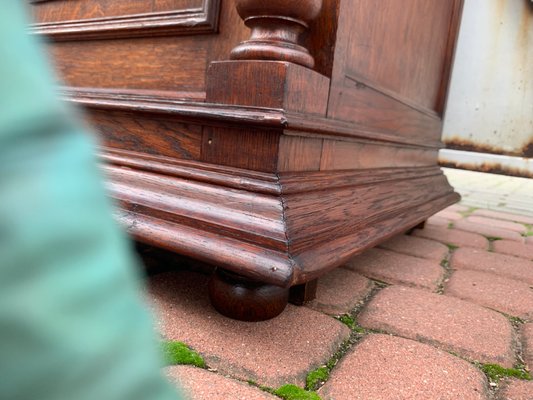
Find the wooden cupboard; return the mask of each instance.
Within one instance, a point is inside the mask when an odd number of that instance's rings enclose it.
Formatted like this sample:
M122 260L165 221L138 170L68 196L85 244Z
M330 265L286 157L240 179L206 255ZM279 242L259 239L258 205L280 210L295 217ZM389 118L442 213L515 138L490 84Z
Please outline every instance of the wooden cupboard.
M291 286L295 302L312 298L317 278L363 250L423 222L429 216L459 199L437 165L444 107L462 4L461 0L105 0L44 0L31 2L35 22L30 31L49 40L48 49L64 82L62 97L87 109L88 118L102 138L101 154L111 196L121 204L116 216L135 239L213 264L219 268L209 284L213 305L224 314L240 319L259 320L275 316L284 309Z

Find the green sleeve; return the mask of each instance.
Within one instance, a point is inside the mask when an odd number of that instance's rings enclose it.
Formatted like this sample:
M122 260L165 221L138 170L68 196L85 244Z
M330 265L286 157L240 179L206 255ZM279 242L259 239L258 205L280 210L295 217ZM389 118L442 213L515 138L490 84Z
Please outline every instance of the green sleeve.
M24 10L20 0L0 0L0 341L0 399L57 400L138 400L178 399L178 394L160 375L160 358L150 316L142 304L137 262L124 235L112 220L110 204L104 192L94 155L94 138L83 130L63 104L55 98L53 76L34 38L26 34Z

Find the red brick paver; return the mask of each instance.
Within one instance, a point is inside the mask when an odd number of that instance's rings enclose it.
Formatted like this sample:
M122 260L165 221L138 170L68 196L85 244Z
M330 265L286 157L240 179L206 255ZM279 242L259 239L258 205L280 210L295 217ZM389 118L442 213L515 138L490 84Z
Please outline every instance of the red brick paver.
M533 291L527 283L513 279L501 277L497 277L493 274L484 272L468 270L459 270L454 272L445 287L444 293L465 300L500 311L510 315L526 319L530 318L533 314Z
M424 288L431 290L435 290L442 279L444 275L444 270L437 262L401 254L386 250L373 248L366 251L360 255L353 258L347 263L347 267L370 278L393 284L399 283Z
M318 281L317 294L317 298L306 305L310 308L334 315L346 313L350 311L369 294L374 286L373 282L359 274L344 268L337 268L322 276Z
M475 224L487 225L495 228L499 228L514 231L519 233L523 233L527 232L527 228L523 225L519 223L504 220L494 219L486 217L480 216L469 216L466 220Z
M393 286L381 290L366 307L359 316L358 321L363 327L380 330L406 337L434 344L445 350L452 351L471 360L476 360L486 363L495 363L508 367L513 366L514 356L512 349L513 332L509 321L502 315L496 312L468 302L451 297L440 295L417 289L398 286Z
M533 284L533 262L522 258L474 249L463 248L455 251L451 257L450 266L454 269L465 269L483 271L514 279L522 280L529 284Z
M209 303L207 292L207 276L186 271L175 271L154 276L150 280L150 297L159 315L158 327L164 338L185 342L201 354L209 366L216 368L223 373L246 380L250 379L271 387L276 387L288 383L304 385L307 372L324 363L337 349L341 342L349 336L349 329L342 323L326 315L308 308L289 305L281 315L271 320L257 323L249 323L237 321L224 317L216 312Z
M498 211L483 209L478 209L473 212L472 215L482 216L491 218L516 222L524 224L533 224L533 217L522 215L514 214Z
M405 235L399 235L381 244L380 247L397 252L413 256L435 260L439 262L447 256L448 252L448 247L435 241L418 237Z
M447 229L452 221L449 220L441 217L436 216L432 216L426 220L426 227L430 226L433 227L438 227L445 228Z
M526 381L513 379L504 385L503 389L499 393L497 399L500 400L533 400L533 381Z
M464 218L463 217L460 213L459 213L455 211L447 209L445 209L433 215L436 217L443 218L452 221L456 221Z
M455 230L429 226L427 226L423 229L418 229L413 232L414 236L435 240L445 244L449 244L460 247L469 247L487 250L489 246L488 240L483 236L473 233Z
M530 370L533 370L533 323L526 323L521 328L521 335L523 347L524 359L526 363Z
M511 255L524 258L526 259L533 260L533 246L529 246L524 244L513 241L505 240L499 240L493 242L493 247L494 251L498 253Z
M486 380L482 373L467 362L430 346L406 339L378 334L368 336L349 353L334 370L328 381L319 392L323 399L348 400L383 400L400 399L423 400L433 399L446 400L478 400L487 399Z
M454 222L454 229L475 233L483 235L487 237L492 237L511 240L524 243L524 239L520 233L510 230L498 227L491 226L472 222L464 220Z
M189 366L173 366L166 368L165 372L170 381L176 384L184 396L189 400L219 400L274 400L279 398L245 383L237 381L209 371Z
M445 209L445 210L450 211L461 212L465 212L469 210L470 208L467 206L460 204L453 204Z

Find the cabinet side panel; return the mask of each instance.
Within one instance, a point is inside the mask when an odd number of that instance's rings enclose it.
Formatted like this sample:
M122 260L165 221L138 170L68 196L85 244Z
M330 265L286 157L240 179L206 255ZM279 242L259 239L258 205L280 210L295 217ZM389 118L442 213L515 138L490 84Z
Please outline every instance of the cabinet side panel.
M382 131L407 137L439 138L442 126L441 117L443 101L446 95L446 86L442 83L448 80L458 22L457 16L462 4L460 0L445 1L437 0L407 0L403 1L385 0L379 2L367 0L342 1L340 13L338 39L328 113L328 117L364 124L370 128L376 128Z

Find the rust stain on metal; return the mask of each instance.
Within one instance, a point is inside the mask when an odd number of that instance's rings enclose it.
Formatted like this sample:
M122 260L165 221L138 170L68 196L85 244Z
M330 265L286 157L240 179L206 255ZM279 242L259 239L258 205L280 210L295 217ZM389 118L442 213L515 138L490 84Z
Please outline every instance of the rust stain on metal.
M483 153L517 156L528 158L533 158L533 138L518 151L506 151L499 147L487 144L476 143L467 139L456 137L446 138L443 141L447 149L450 149L468 151Z
M517 168L510 167L499 163L490 163L486 162L480 163L469 163L457 162L449 160L443 159L439 159L439 165L443 167L461 169L476 171L481 172L512 176L522 177L527 178L533 178L533 173Z

